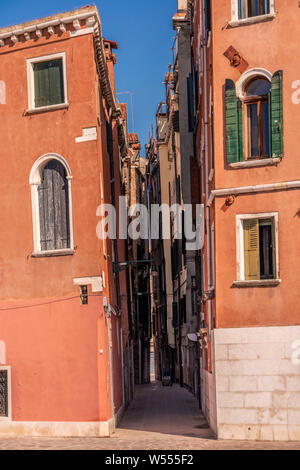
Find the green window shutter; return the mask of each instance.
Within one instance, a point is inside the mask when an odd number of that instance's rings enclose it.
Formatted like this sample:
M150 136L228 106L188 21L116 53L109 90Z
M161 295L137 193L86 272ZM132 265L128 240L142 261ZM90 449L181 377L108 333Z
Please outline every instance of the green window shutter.
M270 107L271 121L270 125L271 143L271 156L276 157L283 156L283 88L282 90L283 72L278 70L272 77Z
M35 106L36 108L48 105L49 101L49 81L48 70L43 63L39 64L34 64L34 74L35 96Z
M64 103L64 97L63 74L63 67L62 60L60 59L58 60L54 60L49 63L49 78L50 94L49 92L50 98L50 105Z
M259 223L258 219L251 219L249 220L244 220L243 224L244 236L244 262L245 280L260 280L260 263L259 240Z
M43 62L34 65L34 74L35 96L35 107L49 106L56 104L64 103L64 94L63 71L63 66L61 58L56 60Z
M242 107L241 103L236 94L235 83L231 80L227 79L225 85L225 102L226 124L226 137L227 159L227 163L235 163L243 160L243 130Z

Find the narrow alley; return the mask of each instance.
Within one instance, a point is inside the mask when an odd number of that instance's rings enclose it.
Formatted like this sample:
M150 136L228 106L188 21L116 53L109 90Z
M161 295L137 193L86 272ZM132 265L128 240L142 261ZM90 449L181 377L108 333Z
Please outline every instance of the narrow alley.
M171 387L163 387L160 382L155 382L148 385L137 386L135 398L126 413L117 430L117 435L121 435L125 432L129 432L135 434L142 431L148 433L157 433L171 436L201 438L213 438L213 434L201 412L197 401L194 396L185 389L176 384Z

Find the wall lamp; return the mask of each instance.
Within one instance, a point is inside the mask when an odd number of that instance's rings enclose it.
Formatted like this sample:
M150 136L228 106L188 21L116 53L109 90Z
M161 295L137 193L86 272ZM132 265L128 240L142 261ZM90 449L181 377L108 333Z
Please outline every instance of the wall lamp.
M113 263L113 273L118 273L131 266L137 267L138 265L145 264L151 264L156 268L154 261L155 260L133 260L135 261L118 262L120 263L114 262ZM152 269L153 271L153 266Z

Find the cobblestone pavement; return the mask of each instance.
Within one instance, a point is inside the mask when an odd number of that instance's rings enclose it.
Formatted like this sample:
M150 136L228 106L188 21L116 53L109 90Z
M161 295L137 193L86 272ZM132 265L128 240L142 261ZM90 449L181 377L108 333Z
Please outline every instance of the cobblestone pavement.
M176 450L199 450L272 449L277 450L286 449L300 449L300 443L290 443L279 442L275 443L244 441L217 441L208 427L195 399L189 392L175 384L171 387L162 387L159 383L146 386L138 386L136 390L135 399L127 411L116 433L110 438L21 438L17 439L7 438L0 438L0 451L5 449L26 450L32 449L47 450Z

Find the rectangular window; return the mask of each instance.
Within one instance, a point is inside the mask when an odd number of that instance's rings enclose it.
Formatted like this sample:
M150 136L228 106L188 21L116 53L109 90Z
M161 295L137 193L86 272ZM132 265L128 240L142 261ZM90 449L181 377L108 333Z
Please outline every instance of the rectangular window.
M34 81L34 103L36 108L64 103L64 94L63 71L63 66L62 59L58 59L54 60L33 64Z
M270 0L238 0L238 15L239 19L243 19L251 17L259 16L267 14L271 13L270 12Z
M248 122L249 148L248 153L249 157L270 157L270 132L269 109L269 105L268 101L258 101L255 103L250 103L247 105L248 117Z
M277 279L278 272L277 265L277 252L278 248L277 244L276 235L277 215L262 214L258 217L252 218L247 217L240 219L242 232L242 237L240 240L240 256L242 259L238 260L239 266L243 267L239 275L239 280L249 281L262 280L272 280Z
M65 53L61 53L27 60L29 97L29 111L37 109L37 110L53 106L66 105L68 101L67 96L66 58Z

